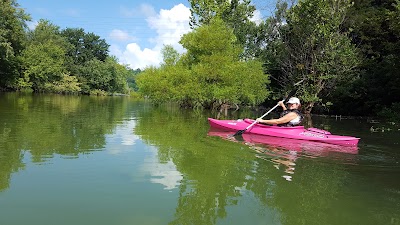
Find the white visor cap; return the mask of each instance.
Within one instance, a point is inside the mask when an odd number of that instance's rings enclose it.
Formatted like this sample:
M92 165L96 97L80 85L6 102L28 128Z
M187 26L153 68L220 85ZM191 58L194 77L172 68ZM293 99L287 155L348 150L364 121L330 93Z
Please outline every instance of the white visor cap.
M287 102L287 103L292 104L300 104L300 100L299 99L295 97L291 97Z

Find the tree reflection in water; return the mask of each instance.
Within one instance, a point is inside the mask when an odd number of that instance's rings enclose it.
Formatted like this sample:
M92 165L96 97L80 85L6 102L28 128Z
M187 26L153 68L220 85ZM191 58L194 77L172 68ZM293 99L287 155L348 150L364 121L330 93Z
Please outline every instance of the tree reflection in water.
M76 157L80 154L86 154L92 151L102 149L105 144L105 134L111 133L126 112L127 103L127 99L120 97L116 98L106 97L76 96L48 95L40 95L17 93L4 93L0 95L1 106L0 111L0 191L8 188L10 178L12 173L24 168L23 158L25 151L29 151L33 162L40 163L47 160L57 154L68 158Z
M312 161L305 164L303 154L299 158L299 152L294 148L289 151L281 147L270 149L246 140L242 141L238 140L228 141L215 139L205 135L210 127L205 122L208 118L202 114L185 113L173 108L157 108L141 114L134 132L150 145L158 147L158 154L160 162L173 162L183 178L179 187L179 195L174 220L169 224L215 224L220 220L235 217L235 215L228 216L229 210L233 206L241 208L241 202L250 195L255 197L263 214L273 213L276 218L283 224L308 224L304 221L314 224L332 219L315 211L316 208L323 211L330 209L333 201L340 192L346 178L346 172L343 164L333 165ZM328 154L320 149L315 148L307 155L316 157ZM287 185L292 176L296 176L293 180L293 185ZM284 172L274 169L284 167ZM223 137L229 137L226 132ZM282 175L287 176L283 180Z

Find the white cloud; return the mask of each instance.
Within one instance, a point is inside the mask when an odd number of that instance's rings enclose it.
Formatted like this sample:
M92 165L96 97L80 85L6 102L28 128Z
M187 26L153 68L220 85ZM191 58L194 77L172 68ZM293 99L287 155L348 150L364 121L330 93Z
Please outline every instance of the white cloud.
M255 10L252 18L249 19L254 22L258 25L262 22L262 15L260 11L259 10Z
M178 4L180 5L175 6L170 10L160 10L160 13L155 17L151 17L147 20L149 24L150 28L155 29L158 35L153 41L156 43L156 47L161 49L164 44L172 45L176 48L182 52L183 50L181 46L178 43L182 35L190 31L189 22L190 13L190 9L182 4Z
M28 27L30 30L34 30L38 24L38 21L28 21L26 22Z
M154 9L151 5L145 4L141 4L138 8L134 8L132 9L124 7L120 7L120 11L123 16L126 17L147 17L154 16L156 13Z
M141 49L140 45L137 43L128 43L124 50L122 50L116 45L112 45L110 48L110 53L118 57L121 63L129 65L133 70L138 68L143 69L148 66L157 66L162 62L161 50L164 45L172 45L177 51L182 53L184 50L182 46L178 43L182 35L190 31L189 23L190 9L180 3L169 10L162 9L156 16L149 16L146 20L150 29L155 30L157 36L148 40L152 45L154 47ZM147 9L149 13L151 10Z
M109 35L109 36L111 40L122 41L129 41L136 40L136 38L132 36L129 35L127 31L123 31L118 29L113 29Z
M118 47L113 45L110 47L110 51L112 55L116 55L121 63L129 65L132 69L136 69L138 68L143 69L148 66L157 66L160 64L161 60L161 55L160 51L156 51L151 49L145 48L142 50L140 46L136 43L131 43L127 45L125 50L121 51Z
M63 12L68 16L72 17L76 17L80 16L80 14L79 10L70 8L71 9L67 9Z

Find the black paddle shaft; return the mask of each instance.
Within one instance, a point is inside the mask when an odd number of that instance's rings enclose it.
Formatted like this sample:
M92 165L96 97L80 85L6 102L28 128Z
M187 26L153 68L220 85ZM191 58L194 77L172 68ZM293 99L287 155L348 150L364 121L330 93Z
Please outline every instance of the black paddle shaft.
M287 96L283 101L285 105L289 99L296 93L297 89L293 89Z

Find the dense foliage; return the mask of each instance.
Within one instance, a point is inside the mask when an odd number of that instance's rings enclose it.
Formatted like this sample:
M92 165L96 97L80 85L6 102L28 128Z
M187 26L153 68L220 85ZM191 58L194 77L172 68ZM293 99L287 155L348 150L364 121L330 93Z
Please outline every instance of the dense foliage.
M0 68L0 89L10 88L14 88L19 77L21 72L20 67L21 61L20 63L19 57L21 53L24 48L25 38L25 28L26 26L25 21L30 19L28 15L24 13L23 9L18 8L17 9L18 5L15 0L2 0L0 3Z
M263 39L265 36L263 25L258 25L252 20L256 7L252 4L250 0L245 0L241 1L237 0L229 0L231 1L221 0L212 1L204 0L189 0L191 7L191 16L190 24L193 28L196 27L209 24L212 19L216 17L221 19L232 29L236 37L237 41L243 48L241 55L242 58L251 60L258 55L264 43Z
M196 28L191 32L183 36L181 43L187 52L180 57L170 46L166 46L163 51L164 55L164 64L159 68L149 68L139 75L137 80L139 88L143 93L151 99L159 103L170 101L179 102L182 106L197 107L204 107L209 108L223 106L245 104L254 105L260 103L267 97L268 93L264 86L268 83L268 77L263 74L262 65L259 61L253 60L241 61L239 57L242 51L242 47L237 44L235 35L233 33L232 29L228 28L222 20L214 17L209 24Z
M349 29L353 43L357 45L362 54L363 59L359 68L360 70L357 79L340 83L337 89L329 99L334 103L332 110L341 114L360 115L373 114L386 115L390 116L396 112L400 103L400 72L400 1L396 0L385 0L381 1L371 0L356 0L354 5L348 12L348 18L345 25Z
M275 58L275 62L280 72L276 76L279 81L284 84L291 84L303 79L298 94L302 96L304 111L310 113L315 103L320 102L324 90L333 90L337 82L341 80L352 80L360 60L355 46L347 35L342 29L343 22L348 8L350 7L350 1L312 0L301 0L295 5L286 10L282 18L278 18L275 20L270 20L270 24L279 35L271 38L273 45L265 51L271 52L269 55ZM274 23L279 20L282 23ZM282 8L288 5L281 5Z
M25 23L30 19L15 1L1 1L0 47L0 88L6 90L13 90L30 89L36 92L40 92L96 94L125 93L129 91L127 79L133 77L134 71L118 63L117 59L108 55L109 45L97 35L90 33L86 33L83 29L69 28L62 30L57 26L46 20L40 20L34 30L28 30Z

